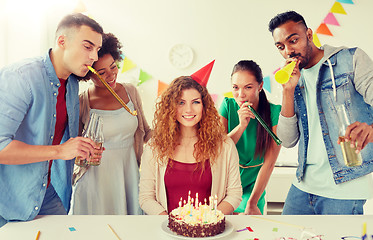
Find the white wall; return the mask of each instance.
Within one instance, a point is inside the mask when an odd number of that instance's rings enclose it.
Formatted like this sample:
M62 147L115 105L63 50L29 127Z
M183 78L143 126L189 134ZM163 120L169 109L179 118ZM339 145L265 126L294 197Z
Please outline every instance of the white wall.
M189 75L215 58L216 60L208 86L210 93L221 94L230 90L230 75L233 65L241 59L253 59L262 67L264 76L271 75L273 71L283 64L283 60L275 48L270 34L267 29L268 22L277 13L287 10L296 10L304 16L309 26L315 30L327 14L335 1L329 0L316 0L312 1L298 0L264 0L260 1L240 0L160 0L156 1L148 0L110 0L106 1L96 0L83 1L86 7L88 15L99 21L106 31L115 33L122 41L124 53L139 67L134 70L120 76L121 81L135 81L140 68L152 75L153 79L143 84L138 88L143 94L144 105L148 120L152 119L153 104L156 97L157 79L167 83L181 75ZM10 0L0 0L3 6L6 2L12 11L0 17L0 52L1 50L0 67L21 58L42 54L54 43L54 31L59 20L66 14L72 11L79 0L67 0L62 3L57 1L35 0L28 4L9 4ZM342 4L348 15L334 14L341 26L329 26L335 37L319 35L320 42L336 45L358 46L364 49L373 58L373 46L370 39L373 35L373 30L367 23L373 22L373 16L369 10L373 8L373 2L369 0L355 0L355 4ZM186 43L194 49L195 59L190 67L180 70L172 67L168 60L168 52L171 46L177 43ZM273 103L281 103L281 86L272 80L272 92L268 97ZM45 13L33 11L39 8L30 8L35 1L47 4L44 8ZM23 19L21 23L17 22L17 18Z
M168 83L178 76L191 74L214 59L216 60L208 85L209 92L221 95L218 106L224 92L230 91L230 75L233 65L241 59L253 59L261 66L264 76L272 76L272 72L283 64L283 60L274 46L271 35L267 29L269 20L278 13L288 10L295 10L304 16L309 27L315 30L328 14L335 0L262 0L258 1L248 0L109 0L82 0L87 9L87 14L97 20L107 32L112 32L122 41L124 53L139 67L119 76L121 81L135 82L140 68L153 76L153 78L139 86L148 122L152 120L155 100L157 96L157 79ZM0 0L0 67L21 58L42 54L54 44L54 32L58 21L78 4L78 0L42 0L26 1ZM372 46L373 29L370 25L373 21L373 0L354 0L355 4L342 4L348 15L334 14L341 26L329 26L334 36L318 35L322 44L354 46L359 46L373 58L373 44ZM180 70L172 67L168 60L169 47L177 43L186 43L194 49L195 59L190 67ZM271 79L272 92L268 94L269 99L276 104L281 104L281 86ZM287 150L283 149L280 155L280 161L296 160L296 149ZM6 5L10 11L5 14ZM22 18L22 23L16 20ZM44 8L39 8L37 3Z

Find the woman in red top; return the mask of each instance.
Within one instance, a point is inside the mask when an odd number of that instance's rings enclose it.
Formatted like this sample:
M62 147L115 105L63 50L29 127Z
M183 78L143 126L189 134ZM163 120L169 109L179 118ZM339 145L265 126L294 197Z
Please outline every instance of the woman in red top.
M239 205L242 193L238 167L238 153L232 140L227 137L219 120L219 116L213 101L206 88L198 83L190 76L176 78L162 95L160 100L157 104L153 123L154 127L150 143L145 147L140 169L140 191L139 195L141 208L148 214L166 214L177 208L180 198L187 199L189 190L193 198L198 192L198 200L203 203L205 198L208 204L209 196L218 196L218 209L225 214L230 214Z

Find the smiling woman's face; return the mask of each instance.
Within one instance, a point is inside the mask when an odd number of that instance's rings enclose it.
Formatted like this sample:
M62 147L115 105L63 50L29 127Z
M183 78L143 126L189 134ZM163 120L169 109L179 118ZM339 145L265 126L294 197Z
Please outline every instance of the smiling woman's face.
M99 58L98 61L93 64L94 69L95 69L100 76L114 89L115 89L118 70L117 66L111 54L105 54L105 55ZM104 86L98 78L98 77L93 74L92 73L93 77L91 77L91 78L96 87L101 87L105 87Z
M182 94L180 99L178 103L177 117L177 121L179 122L181 126L188 127L194 127L198 124L202 117L203 107L202 98L201 100L201 95L196 89L192 88L190 89L186 89L182 91Z

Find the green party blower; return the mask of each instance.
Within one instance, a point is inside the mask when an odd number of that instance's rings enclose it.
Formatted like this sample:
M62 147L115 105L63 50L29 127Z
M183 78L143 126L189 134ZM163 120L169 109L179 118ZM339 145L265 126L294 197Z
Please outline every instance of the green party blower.
M265 122L253 108L249 105L248 106L249 110L252 112L258 121L270 135L276 143L278 145L280 145L282 142L269 127Z

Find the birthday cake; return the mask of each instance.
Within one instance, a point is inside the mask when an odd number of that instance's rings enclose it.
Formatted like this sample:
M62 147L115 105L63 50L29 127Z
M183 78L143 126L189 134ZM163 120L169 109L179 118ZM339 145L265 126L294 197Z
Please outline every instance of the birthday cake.
M182 235L188 237L207 237L214 236L221 233L225 230L225 216L220 210L216 209L216 203L214 206L205 204L204 205L200 204L196 206L189 202L183 205L185 206L180 206L172 211L171 212L168 217L168 225L169 229L179 235Z

